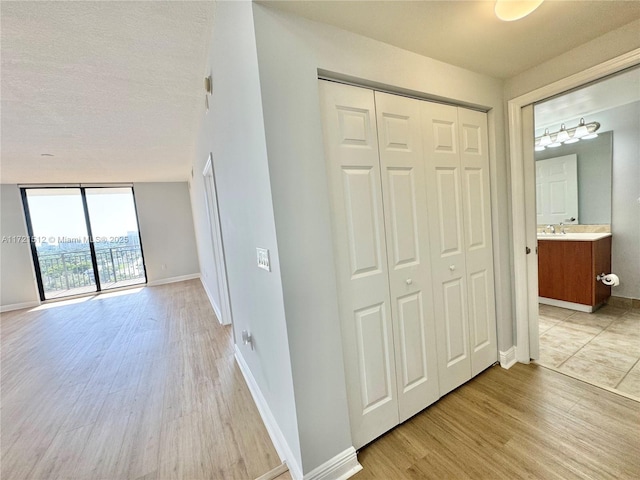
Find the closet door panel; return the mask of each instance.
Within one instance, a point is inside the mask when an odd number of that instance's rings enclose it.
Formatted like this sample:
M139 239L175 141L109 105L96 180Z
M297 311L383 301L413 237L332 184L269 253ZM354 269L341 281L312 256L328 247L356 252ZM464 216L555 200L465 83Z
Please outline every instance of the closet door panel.
M464 211L462 192L464 177L460 162L459 141L459 126L456 107L423 102L422 107L422 127L425 150L424 155L427 183L427 203L430 216L430 231L434 300L437 338L440 394L442 396L471 378L471 362L469 344L467 282L465 256Z
M375 93L386 234L387 254L389 269L389 283L394 331L398 396L400 421L404 421L439 398L435 326L434 322L428 228L428 218L426 208L426 191L420 118L421 101L377 92Z
M387 249L384 224L374 96L370 90L323 81L319 81L325 152L332 210L332 220L345 369L353 441L356 448L369 442L399 423L396 383L396 365L387 261Z
M458 115L460 127L460 158L464 178L462 192L465 231L464 246L466 262L467 283L469 292L468 301L471 359L472 375L476 375L494 363L497 359L496 319L495 314L495 290L494 286L489 167L487 124L486 114L458 107Z
M464 362L468 357L468 344L467 321L465 312L463 279L459 277L442 283L442 294L444 307L443 318L446 335L446 365L448 369L460 362Z

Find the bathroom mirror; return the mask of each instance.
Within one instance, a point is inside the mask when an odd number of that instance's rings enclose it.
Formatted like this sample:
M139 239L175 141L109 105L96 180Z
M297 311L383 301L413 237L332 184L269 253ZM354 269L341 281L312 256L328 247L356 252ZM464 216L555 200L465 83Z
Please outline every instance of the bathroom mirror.
M548 148L543 151L535 152L535 162L564 156L577 155L577 183L578 205L578 217L576 222L564 222L569 223L587 225L611 225L612 173L613 131L597 132L599 137L571 144L564 144L556 148Z

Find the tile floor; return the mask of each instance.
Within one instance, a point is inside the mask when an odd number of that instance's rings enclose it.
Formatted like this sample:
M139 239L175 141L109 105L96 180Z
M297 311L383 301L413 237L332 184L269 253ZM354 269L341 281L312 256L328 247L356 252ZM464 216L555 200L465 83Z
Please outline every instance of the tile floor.
M640 309L629 309L606 305L593 313L586 313L545 305L539 305L540 358L538 363L595 385L609 388L625 395L640 400Z

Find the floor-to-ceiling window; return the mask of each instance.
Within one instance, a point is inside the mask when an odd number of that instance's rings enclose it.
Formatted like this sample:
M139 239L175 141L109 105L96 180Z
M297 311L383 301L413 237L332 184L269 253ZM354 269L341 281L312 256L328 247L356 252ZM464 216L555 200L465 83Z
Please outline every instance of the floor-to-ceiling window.
M94 292L114 288L145 283L146 278L132 186L112 187L75 187L22 188L22 194L31 244L40 297L44 300Z

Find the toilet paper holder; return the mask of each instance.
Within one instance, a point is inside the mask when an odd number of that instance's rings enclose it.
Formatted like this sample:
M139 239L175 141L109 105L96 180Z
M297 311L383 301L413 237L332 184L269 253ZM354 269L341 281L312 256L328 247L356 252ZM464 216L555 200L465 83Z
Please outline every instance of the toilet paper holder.
M615 286L619 285L619 279L616 274L611 273L607 274L606 273L602 273L596 276L596 281L600 281L604 284L608 286Z

